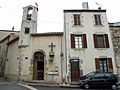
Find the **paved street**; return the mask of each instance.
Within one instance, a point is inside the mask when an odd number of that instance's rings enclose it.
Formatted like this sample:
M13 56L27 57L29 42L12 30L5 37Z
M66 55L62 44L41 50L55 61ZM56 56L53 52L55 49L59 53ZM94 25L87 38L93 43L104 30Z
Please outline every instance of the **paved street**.
M0 90L32 90L31 87L27 87L27 85L23 86L22 84L15 82L10 82L6 81L1 78L0 79Z
M36 85L31 86L39 90L85 90L87 89L75 88L70 88L58 87L47 87ZM88 89L91 90L112 90L110 89ZM119 90L120 90L120 89L116 89Z
M50 86L44 85L38 85L40 84L36 85L32 85L28 86L27 84L23 84L15 82L11 82L5 81L4 80L0 78L0 90L84 90L86 89L81 89L77 87L77 88L64 87L54 86L50 85L52 86L48 85ZM109 89L88 89L91 90L111 90ZM119 88L118 90L120 90Z
M27 88L19 85L15 83L11 84L1 84L0 86L0 90L31 90Z

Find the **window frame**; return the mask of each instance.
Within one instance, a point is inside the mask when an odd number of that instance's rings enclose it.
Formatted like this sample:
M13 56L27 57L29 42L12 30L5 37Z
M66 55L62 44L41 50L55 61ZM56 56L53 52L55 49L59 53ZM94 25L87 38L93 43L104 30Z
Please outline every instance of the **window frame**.
M29 34L30 32L30 28L26 27L25 30L25 34Z
M73 14L74 20L74 26L80 26L81 25L81 21L80 14Z
M103 58L101 59L100 57L99 62L100 68L100 72L108 72L108 65L107 58Z
M95 58L95 64L97 73L98 72L100 72L100 60L105 59L106 59L107 67L107 72L113 72L113 69L112 58Z
M101 15L99 14L94 14L94 17L95 25L102 25Z
M105 36L103 35L97 35L97 42L98 40L97 44L98 42L98 47L101 48L105 48L106 47L105 40Z
M94 43L94 47L97 48L110 48L109 43L109 41L108 34L93 34ZM98 43L99 45L98 41L97 36L101 36L99 35L103 35L104 39L103 43L104 41L104 47L99 47Z
M86 40L86 34L80 34L78 35L78 34L71 34L71 48L76 48L76 49L87 48L87 40ZM82 37L82 40L81 41L82 41L82 47L79 46L77 47L75 46L76 44L75 43L76 41L75 41L75 37ZM80 46L80 42L78 42ZM79 38L78 38L79 39ZM78 41L79 41L79 40Z
M76 35L74 36L75 40L75 48L83 48L83 36L81 35Z

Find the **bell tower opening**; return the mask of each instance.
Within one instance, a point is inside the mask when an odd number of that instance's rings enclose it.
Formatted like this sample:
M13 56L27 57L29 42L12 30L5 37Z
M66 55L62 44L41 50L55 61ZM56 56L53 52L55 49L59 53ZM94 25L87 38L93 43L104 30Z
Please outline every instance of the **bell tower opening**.
M32 18L33 8L31 7L28 8L27 19L29 21L33 20L32 19L31 16Z

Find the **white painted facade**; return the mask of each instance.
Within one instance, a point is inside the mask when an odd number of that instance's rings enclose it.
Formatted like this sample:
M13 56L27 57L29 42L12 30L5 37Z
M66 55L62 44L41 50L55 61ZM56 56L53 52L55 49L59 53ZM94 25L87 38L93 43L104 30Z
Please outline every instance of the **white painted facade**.
M69 62L71 58L78 58L80 63L79 62L80 68L81 71L82 69L84 75L90 72L95 71L96 71L95 62L95 58L105 57L108 58L112 58L112 63L114 68L113 69L114 73L116 73L116 66L115 62L114 55L113 47L110 34L108 23L106 15L106 12L101 10L64 10L64 26L65 48L65 60L67 65L66 68L67 81L70 81L71 79L70 64ZM71 39L70 34L86 34L87 44L87 48L76 48L72 49L71 46ZM108 34L110 48L95 48L94 45L93 34ZM74 19L73 15L76 14L80 14L81 25L77 26L74 25ZM101 16L101 21L102 25L95 25L94 14L100 14Z

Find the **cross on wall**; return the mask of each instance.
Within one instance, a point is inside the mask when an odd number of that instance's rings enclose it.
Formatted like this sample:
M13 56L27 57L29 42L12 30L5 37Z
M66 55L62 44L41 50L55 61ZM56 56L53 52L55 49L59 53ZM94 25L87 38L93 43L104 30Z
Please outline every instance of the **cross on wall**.
M53 44L53 42L50 43L52 44L48 46L51 47L51 51L53 51L53 47L57 46Z

